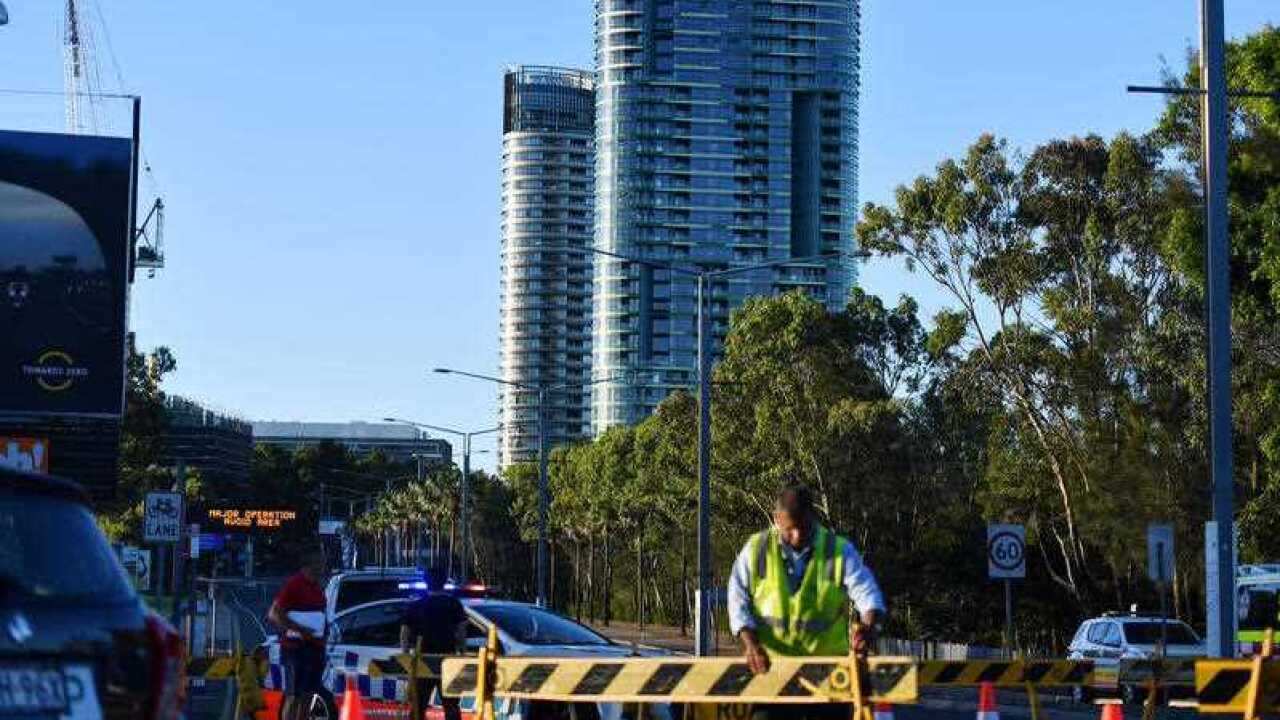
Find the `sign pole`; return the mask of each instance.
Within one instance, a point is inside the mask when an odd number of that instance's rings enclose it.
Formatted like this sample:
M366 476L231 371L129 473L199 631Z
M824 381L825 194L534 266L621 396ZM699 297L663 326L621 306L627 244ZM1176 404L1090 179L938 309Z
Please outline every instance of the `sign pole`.
M1026 575L1025 527L1017 524L989 524L987 531L987 545L988 575L989 579L1004 581L1005 599L1005 616L1004 647L1007 655L1011 660L1015 654L1012 584L1014 579L1024 579Z
M1012 579L1006 578L1004 581L1005 588L1006 632L1006 649L1009 659L1013 659L1015 654L1014 649L1014 630L1013 611L1012 588Z

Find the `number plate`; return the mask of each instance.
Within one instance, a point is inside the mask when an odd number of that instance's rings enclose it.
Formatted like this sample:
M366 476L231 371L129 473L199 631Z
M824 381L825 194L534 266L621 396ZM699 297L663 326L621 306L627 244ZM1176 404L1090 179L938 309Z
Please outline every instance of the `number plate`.
M66 714L68 703L65 678L61 670L45 666L0 664L0 716L23 714Z

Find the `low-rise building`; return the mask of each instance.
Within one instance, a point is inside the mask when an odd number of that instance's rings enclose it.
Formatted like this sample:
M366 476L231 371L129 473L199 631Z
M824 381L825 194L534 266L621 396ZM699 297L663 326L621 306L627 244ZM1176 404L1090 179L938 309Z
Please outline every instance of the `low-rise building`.
M427 463L452 464L452 447L448 441L430 436L409 426L394 424L358 422L301 422L253 421L254 440L258 443L296 450L328 441L345 447L355 455L365 455L378 451L394 462L409 463L420 457Z

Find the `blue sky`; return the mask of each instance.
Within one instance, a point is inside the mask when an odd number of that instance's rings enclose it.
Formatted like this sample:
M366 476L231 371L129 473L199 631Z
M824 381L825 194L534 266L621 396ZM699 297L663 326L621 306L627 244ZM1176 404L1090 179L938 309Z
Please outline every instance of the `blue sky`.
M247 3L174 2L170 0L91 0L100 7L128 90L144 95L144 146L168 205L166 270L135 285L131 321L142 345L168 344L180 361L170 389L254 419L367 420L393 415L470 428L489 427L495 420L494 390L482 383L429 375L431 365L496 372L501 74L507 63L591 66L592 0L490 0L486 2L285 0ZM860 185L863 201L886 201L897 184L908 181L989 130L1025 148L1051 137L1147 128L1161 107L1157 98L1126 95L1125 84L1158 82L1162 58L1179 69L1198 34L1195 0L865 0L863 7L863 81ZM0 88L61 88L61 10L52 0L6 0L12 24L0 29ZM904 291L917 296L930 314L944 301L923 278L882 259L863 266L863 286L891 300ZM59 129L61 99L0 96L0 126ZM1236 36L1280 20L1277 0L1227 0L1228 33ZM117 85L105 37L98 36L98 62L107 87ZM113 128L125 129L123 107L105 109Z

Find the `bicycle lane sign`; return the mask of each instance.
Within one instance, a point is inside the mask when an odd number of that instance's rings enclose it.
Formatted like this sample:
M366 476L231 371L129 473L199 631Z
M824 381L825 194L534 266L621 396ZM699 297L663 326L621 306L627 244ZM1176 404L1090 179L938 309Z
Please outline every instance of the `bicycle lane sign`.
M1025 526L1013 524L990 524L988 528L988 538L987 547L989 578L994 579L1022 579L1026 577L1025 536Z
M151 492L146 495L144 518L144 541L156 543L176 543L180 540L183 515L182 496L175 492Z

